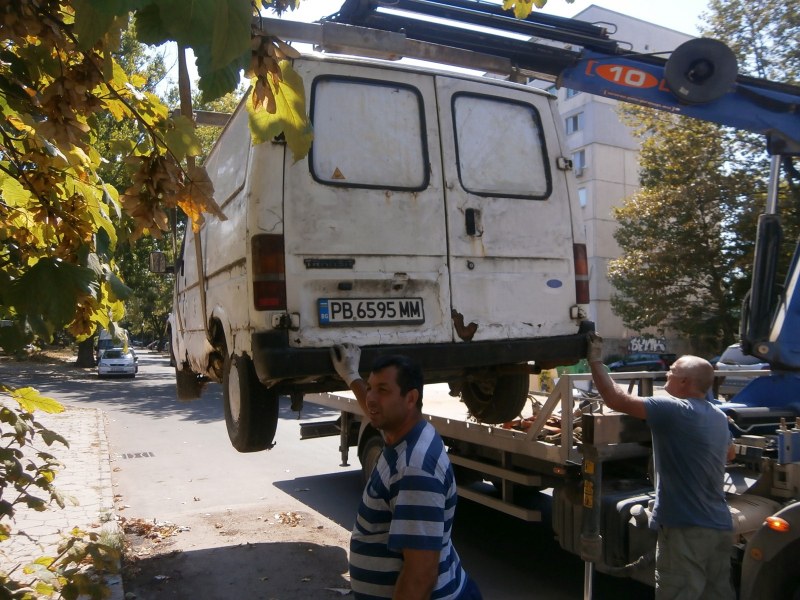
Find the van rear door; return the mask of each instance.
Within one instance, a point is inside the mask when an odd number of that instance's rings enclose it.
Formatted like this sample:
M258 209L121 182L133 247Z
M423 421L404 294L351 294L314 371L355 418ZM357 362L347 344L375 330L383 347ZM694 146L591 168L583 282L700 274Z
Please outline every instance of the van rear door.
M299 328L289 336L291 345L299 348L325 346L349 341L364 345L420 344L452 341L445 213L443 201L440 146L433 76L340 62L307 60L294 63L305 83L314 130L314 144L307 161L285 163L284 212L285 271L288 313L299 315Z
M573 249L573 226L565 172L556 168L555 160L559 153L558 136L547 96L510 86L500 87L457 78L436 77L442 139L452 303L453 310L463 316L465 322L478 324L473 340L494 340L574 334L578 324L570 319L570 308L576 302Z

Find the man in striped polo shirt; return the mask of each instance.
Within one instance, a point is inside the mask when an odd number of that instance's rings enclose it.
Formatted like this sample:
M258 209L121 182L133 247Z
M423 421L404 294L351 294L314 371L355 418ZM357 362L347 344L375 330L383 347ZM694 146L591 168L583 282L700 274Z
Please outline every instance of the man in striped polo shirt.
M414 600L418 599L481 600L481 595L476 585L466 574L450 539L457 496L453 471L442 440L432 425L422 418L423 375L420 368L406 357L398 355L381 357L373 365L368 380L364 381L359 374L360 348L352 344L341 344L331 348L331 357L337 372L354 393L364 414L373 426L382 432L386 445L363 493L351 539L350 554L351 587L357 600L374 599Z

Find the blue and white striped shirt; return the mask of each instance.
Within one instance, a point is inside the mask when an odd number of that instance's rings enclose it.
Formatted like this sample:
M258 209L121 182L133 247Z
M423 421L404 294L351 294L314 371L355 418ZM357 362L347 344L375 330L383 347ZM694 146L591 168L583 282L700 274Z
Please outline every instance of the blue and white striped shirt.
M450 541L457 496L453 471L442 440L432 425L423 419L402 440L393 446L385 448L363 494L350 544L350 564L351 586L357 600L392 598L394 587L403 563L402 549L440 550L439 573L431 598L438 600L456 600L467 579L456 551Z

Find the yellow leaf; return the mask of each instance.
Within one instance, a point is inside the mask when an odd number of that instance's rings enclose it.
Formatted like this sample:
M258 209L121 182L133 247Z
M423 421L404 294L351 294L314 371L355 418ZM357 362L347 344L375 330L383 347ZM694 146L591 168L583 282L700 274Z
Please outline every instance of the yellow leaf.
M202 151L202 146L200 141L195 132L194 125L191 120L184 116L179 116L172 119L171 126L164 135L164 140L168 148L178 160L182 160L186 156L198 156Z
M24 207L29 206L32 198L30 191L20 184L18 180L10 176L4 171L0 171L0 188L2 191L3 202L9 206L16 207Z
M34 586L34 590L35 589L39 597L44 598L48 598L52 596L55 592L54 586L45 582L41 581L37 581Z
M282 78L273 89L276 99L277 115L283 122L283 129L287 144L292 151L295 162L305 157L310 149L313 138L312 128L306 113L304 84L302 79L292 67L290 61L281 61L279 65L282 73Z
M204 167L193 166L188 169L188 180L177 197L178 204L192 221L193 229L197 232L204 221L202 214L204 212L215 215L220 220L228 219L221 210L213 197L213 185Z
M127 117L132 115L127 105L123 102L114 98L107 98L103 103L105 107L111 114L117 122L122 120Z
M31 134L35 133L35 129L21 120L20 118L15 115L9 115L5 118L10 124L20 131L23 131L27 133Z
M64 406L52 398L41 395L35 388L29 387L25 387L10 391L11 396L15 399L23 410L32 413L37 410L52 414L56 413L60 413L64 411Z
M279 135L282 131L282 123L276 114L270 113L262 106L258 109L254 104L254 92L256 88L255 80L251 80L253 92L249 93L247 98L246 107L248 111L249 122L252 141L254 145L260 144L266 142Z

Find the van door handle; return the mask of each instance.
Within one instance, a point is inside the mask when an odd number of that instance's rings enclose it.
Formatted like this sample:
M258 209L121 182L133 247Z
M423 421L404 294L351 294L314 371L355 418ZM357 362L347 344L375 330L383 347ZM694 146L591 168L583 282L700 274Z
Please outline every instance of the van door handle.
M465 211L465 222L466 232L468 236L478 237L483 234L481 230L479 233L478 223L480 216L480 211L473 208L467 208Z

